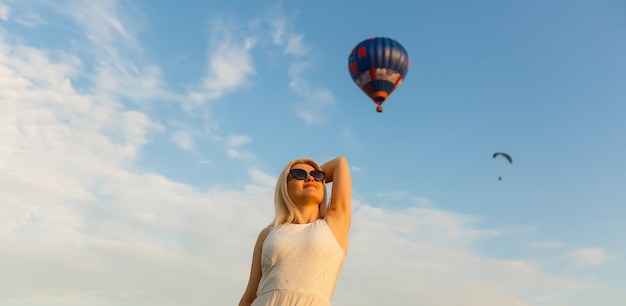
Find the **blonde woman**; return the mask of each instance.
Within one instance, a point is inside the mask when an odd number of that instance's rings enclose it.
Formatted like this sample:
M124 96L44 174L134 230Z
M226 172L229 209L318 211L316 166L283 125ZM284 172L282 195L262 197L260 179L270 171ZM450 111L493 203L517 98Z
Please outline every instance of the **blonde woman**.
M306 305L329 305L337 279L343 265L348 248L348 236L351 220L351 206L352 186L348 163L342 155L325 163L321 167L314 161L308 158L291 161L284 169L277 180L275 195L275 218L272 224L261 231L254 248L250 275L247 287L240 301L239 306ZM330 202L326 203L328 197L326 187L327 183L332 183Z

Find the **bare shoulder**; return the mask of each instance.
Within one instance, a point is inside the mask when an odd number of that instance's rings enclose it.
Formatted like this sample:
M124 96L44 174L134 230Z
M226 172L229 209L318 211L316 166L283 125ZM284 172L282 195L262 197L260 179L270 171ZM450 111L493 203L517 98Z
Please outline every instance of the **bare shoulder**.
M266 226L268 227L263 228L258 235L256 242L254 247L255 253L261 254L263 246L264 243L271 230L271 226Z
M264 242L270 231L270 225L261 230L256 241L254 249L250 273L250 277L245 291L240 301L239 305L251 305L256 297L256 292L258 288L259 283L262 276L261 264L261 260L262 250Z
M269 234L272 227L270 226L266 226L268 227L263 228L260 232L258 236L257 241L258 244L262 244L266 238Z

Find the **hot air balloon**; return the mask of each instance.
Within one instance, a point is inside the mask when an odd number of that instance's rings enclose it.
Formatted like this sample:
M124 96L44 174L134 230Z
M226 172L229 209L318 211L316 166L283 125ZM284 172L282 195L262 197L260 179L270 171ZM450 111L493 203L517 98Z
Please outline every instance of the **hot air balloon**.
M356 45L352 50L349 56L348 63L348 69L352 79L359 88L367 95L368 95L377 106L377 112L383 112L382 104L401 83L405 77L410 65L408 54L402 45L393 39L384 37L374 37L365 40Z

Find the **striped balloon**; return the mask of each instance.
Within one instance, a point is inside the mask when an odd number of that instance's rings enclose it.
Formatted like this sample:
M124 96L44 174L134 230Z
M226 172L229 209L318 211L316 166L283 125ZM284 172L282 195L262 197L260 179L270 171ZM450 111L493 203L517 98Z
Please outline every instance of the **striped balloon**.
M368 95L377 106L377 111L382 113L382 104L403 81L410 65L408 54L402 45L393 39L384 37L372 37L361 42L353 48L350 54L348 64L349 71L352 79L359 88Z

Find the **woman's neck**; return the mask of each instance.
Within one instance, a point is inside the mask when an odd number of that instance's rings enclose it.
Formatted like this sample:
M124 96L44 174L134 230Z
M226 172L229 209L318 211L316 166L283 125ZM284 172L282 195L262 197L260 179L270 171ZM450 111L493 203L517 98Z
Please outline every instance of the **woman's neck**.
M307 205L309 206L301 207L297 207L296 211L295 212L295 219L292 223L301 224L305 224L313 222L321 217L320 216L319 206L315 206Z

